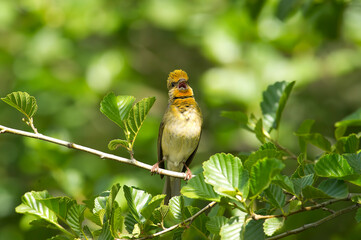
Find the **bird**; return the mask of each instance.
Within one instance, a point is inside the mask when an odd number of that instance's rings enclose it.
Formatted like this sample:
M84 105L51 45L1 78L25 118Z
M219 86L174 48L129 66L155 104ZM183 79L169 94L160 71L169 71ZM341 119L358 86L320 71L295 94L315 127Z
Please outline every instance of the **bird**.
M167 109L162 119L159 129L157 149L158 147L158 162L154 164L151 170L152 173L159 173L159 168L164 168L164 164L167 170L182 172L186 171L186 175L185 180L189 180L192 176L189 166L194 157L199 145L202 129L203 120L201 111L194 97L193 89L188 84L189 79L187 73L182 70L175 70L169 74L167 81L168 94L169 96ZM181 185L181 178L166 176L163 192L166 196L164 200L164 204L168 204L169 200L174 196L180 195Z

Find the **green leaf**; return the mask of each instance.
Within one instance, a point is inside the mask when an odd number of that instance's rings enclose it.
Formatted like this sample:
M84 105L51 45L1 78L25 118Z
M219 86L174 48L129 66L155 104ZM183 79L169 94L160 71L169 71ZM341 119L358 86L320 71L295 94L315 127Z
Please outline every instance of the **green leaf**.
M109 150L115 150L120 146L124 147L124 148L128 149L128 142L127 140L119 139L113 139L115 140L111 140L108 145Z
M342 137L345 133L347 129L347 126L339 126L341 127L336 127L335 131L334 135L335 133L335 137L337 140Z
M205 182L213 186L215 191L216 192L221 195L234 198L238 195L245 199L248 195L248 171L244 170L240 159L230 154L218 153L213 155L209 160L203 163Z
M126 198L129 209L135 220L140 224L146 219L140 214L141 209L142 209L148 204L151 199L151 195L147 193L144 191L137 189L133 187L129 187L125 185L124 185L123 189L125 198Z
M57 228L63 231L65 231L65 229L58 223L56 214L43 204L39 199L45 199L51 197L48 193L47 191L43 191L39 192L31 191L33 192L28 192L23 195L22 200L22 204L16 207L15 211L18 213L35 215L47 221L52 224Z
M288 192L292 194L295 194L294 186L292 181L290 180L288 176L283 175L279 174L277 174L272 180L272 182L278 185L282 188Z
M115 96L114 93L110 93L104 97L100 104L100 111L111 120L119 126L124 129L124 125L123 121L127 119L128 116L133 104L135 100L136 99L132 96Z
M119 183L113 185L110 191L110 193L107 199L106 206L106 212L107 220L110 219L114 208L118 207L117 202L116 203L115 199L120 189L121 188Z
M1 99L6 103L15 108L23 114L30 120L34 115L36 112L38 108L35 97L31 96L27 93L18 91L19 92L14 92L9 94L5 97Z
M295 134L298 136L303 139L303 140L312 144L323 150L330 152L331 150L331 144L324 136L319 133L309 133L305 134Z
M258 161L265 158L275 158L280 159L283 157L283 153L279 151L276 149L263 149L261 150L257 150L256 152L252 152L244 163L244 167L248 170L250 170L253 165Z
M361 196L360 195L356 195L351 197L352 202L359 204L361 204Z
M83 236L82 227L82 223L84 218L84 214L85 206L83 205L73 204L69 209L67 216L66 221L72 229L74 231L79 235L77 236Z
M169 213L171 213L167 215L167 219L169 220L172 225L174 224L181 223L179 222L183 221L183 213L182 215L184 208L184 200L182 196L174 196L176 197L172 197L169 202Z
M198 216L192 221L190 227L186 229L182 236L183 236L183 239L190 239L190 237L195 237L195 239L198 239L205 236L209 235L209 233L206 227L206 222L208 221L208 217L204 214L206 213L202 213ZM199 212L200 210L199 208L191 206L187 206L184 210L184 219L187 219L193 216Z
M124 218L122 214L121 208L119 207L114 207L113 209L111 218L110 223L111 232L113 233L113 236L120 236L123 230L123 226Z
M326 179L319 184L318 188L328 195L334 198L343 198L347 196L349 192L348 193L348 188L346 183L342 180L332 179Z
M263 99L261 103L261 107L264 118L264 124L269 127L274 129L278 129L279 123L285 106L292 89L295 83L294 81L289 83L284 81L280 82L277 82L273 84L268 86L268 87L263 93Z
M344 137L339 138L336 144L336 147L339 153L355 153L358 151L359 147L359 143L360 141L356 134L351 134L350 136Z
M213 189L212 185L206 183L203 174L199 174L189 180L185 186L181 189L181 193L185 196L189 198L206 200L211 201L215 201L219 202L220 200L220 195L217 194Z
M303 189L307 186L309 186L313 184L314 179L314 174L310 174L300 178L292 178L291 180L293 184L295 190L295 194L299 197Z
M270 184L270 185L265 191L266 196L268 200L269 200L271 204L278 208L282 208L284 206L285 202L285 195L280 187L276 185L272 184Z
M264 131L263 126L263 121L261 117L257 122L254 129L255 134L257 138L261 143L265 143L266 139L265 141L265 135L263 131Z
M321 190L316 188L312 186L306 186L306 187L302 189L302 194L305 199L315 199L320 198L324 199L331 198L330 196Z
M109 222L107 221L102 228L102 230L99 236L98 240L114 240L114 237L112 236Z
M129 211L125 217L124 221L125 229L129 232L127 233L132 233L134 229L134 227L137 223L136 219L133 216L131 212L130 213Z
M310 119L305 119L307 120L304 120L298 129L295 133L295 135L299 136L299 142L300 148L302 152L302 153L306 153L307 149L307 143L306 139L300 136L300 135L305 134L309 134L311 131L313 125L315 121Z
M150 219L155 209L160 206L161 203L164 199L166 195L164 194L160 195L158 195L154 196L146 206L142 209L141 210L141 215L145 217L145 219Z
M361 222L361 208L358 208L356 213L355 218L358 224L359 223Z
M259 161L252 166L250 174L250 189L252 194L252 198L260 194L263 190L267 188L271 182L272 178L282 170L285 166L285 165L282 161L275 158L267 158Z
M265 235L263 230L263 226L264 220L257 220L257 221L252 219L252 220L248 222L245 228L245 232L244 237L245 240L263 240L265 239Z
M354 171L355 173L360 174L361 174L361 152L357 153L345 154L343 156L347 161L348 163Z
M353 113L344 118L340 121L335 123L335 127L340 127L357 126L361 126L361 108L360 108Z
M206 227L210 233L217 235L221 234L220 233L221 228L228 222L228 219L226 217L222 216L216 216L209 218L209 219L206 224Z
M331 177L340 178L348 176L354 174L353 170L350 166L347 161L343 156L336 154L329 154L322 157L316 162L315 167L315 171L318 176L325 177Z
M132 149L134 144L135 139L148 113L155 101L155 97L151 97L149 98L145 98L135 104L132 108L129 113L129 117L127 118L125 122L126 128L126 133L125 131L129 144L130 142L130 149Z
M235 216L237 217L231 217L227 224L223 225L220 232L221 239L233 240L237 240L241 239L241 232L243 228L244 220L242 217Z
M272 236L275 232L283 227L284 223L284 218L269 218L271 219L266 219L263 225L265 234L268 236Z

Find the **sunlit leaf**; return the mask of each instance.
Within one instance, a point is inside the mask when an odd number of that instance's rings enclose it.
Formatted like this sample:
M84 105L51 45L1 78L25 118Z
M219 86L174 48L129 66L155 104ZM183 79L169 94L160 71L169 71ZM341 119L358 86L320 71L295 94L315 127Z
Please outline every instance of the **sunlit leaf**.
M216 216L209 218L209 219L206 224L206 227L210 233L218 235L220 234L220 231L223 225L224 226L228 221L228 219L226 217L222 216Z
M263 115L264 123L265 125L274 129L278 129L279 124L283 111L292 89L295 83L294 81L289 83L283 81L281 82L277 82L273 84L268 86L268 87L263 93L263 99L261 103L261 107Z
M110 93L104 97L100 104L100 111L111 120L117 124L119 126L124 129L124 125L123 121L127 118L129 113L132 108L135 98L132 96L115 96L114 93Z
M38 200L49 198L51 197L48 193L47 191L43 191L39 192L31 191L33 192L28 192L23 195L22 200L22 204L16 207L15 211L18 213L35 215L36 216L47 221L52 224L57 228L63 231L65 231L62 226L58 223L58 219L55 213L45 206L45 204Z
M129 187L125 185L124 185L123 189L125 198L126 198L129 209L134 218L138 223L142 223L145 219L144 218L140 213L141 209L145 207L151 199L151 195L142 190L137 189L133 187Z
M155 101L155 97L151 97L149 98L145 98L135 104L131 109L129 113L129 117L127 118L125 122L126 128L126 135L132 147L133 145L136 137L148 113Z
M263 225L264 231L267 236L271 236L278 230L283 227L284 223L284 218L269 218L271 219L266 219Z
M221 227L220 236L221 234L221 239L233 240L237 240L241 239L241 233L244 222L244 219L240 217L232 217L226 224Z
M203 163L205 182L213 186L215 191L216 192L221 195L231 197L235 197L238 193L244 198L246 198L248 194L248 171L244 170L240 159L230 154L219 153L214 155L207 161Z
M121 139L113 139L115 140L111 140L108 145L108 147L110 150L114 150L118 148L120 146L124 147L124 148L128 149L128 141Z
M281 159L283 155L284 154L276 149L261 149L263 150L258 150L254 152L251 153L248 158L244 163L244 167L248 170L250 170L253 165L258 161L265 158L274 158Z
M257 138L261 143L265 143L265 135L263 131L264 131L263 126L263 121L261 117L257 122L254 129L255 134Z
M142 209L141 208L141 213L145 218L146 219L150 219L154 211L158 206L159 208L160 203L164 200L165 196L163 193L162 195L158 195L154 196L146 206Z
M33 117L33 116L36 112L38 107L36 101L35 97L31 96L27 93L18 91L19 92L14 92L9 94L5 97L1 99L6 103L15 108L23 114L29 119Z
M169 220L171 224L175 224L180 223L183 219L184 201L183 197L181 196L174 196L176 197L172 197L169 202L169 213L171 213L167 215L167 219Z
M185 186L181 189L181 193L185 196L189 198L199 199L211 201L220 201L220 195L217 194L213 189L212 185L206 183L203 174L199 174L189 180Z
M351 126L361 126L361 108L360 108L353 113L344 118L340 121L335 123L335 127L339 127L344 126L346 127Z
M252 166L250 174L250 189L253 197L256 196L269 186L273 177L281 171L285 166L283 162L281 160L273 158L267 158L259 161Z
M84 215L85 205L83 205L73 204L69 209L67 216L66 221L72 229L74 231L80 236L82 236L82 224L84 217Z
M316 162L315 167L315 171L318 176L325 177L331 177L340 178L354 174L353 170L350 166L347 161L343 156L336 154L329 154L322 157Z

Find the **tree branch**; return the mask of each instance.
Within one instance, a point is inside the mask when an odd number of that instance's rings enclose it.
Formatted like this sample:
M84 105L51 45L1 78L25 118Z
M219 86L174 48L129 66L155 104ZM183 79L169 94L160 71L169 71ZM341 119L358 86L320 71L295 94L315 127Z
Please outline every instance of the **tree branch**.
M138 240L142 240L149 239L162 235L171 231L179 227L181 227L185 225L185 224L189 222L191 223L194 219L200 215L208 209L212 208L216 203L215 201L211 202L209 204L199 211L194 215L180 223L172 226L161 231L138 239Z
M252 217L254 220L267 219L272 218L287 217L301 212L310 211L321 208L323 208L326 206L336 202L343 201L349 201L353 195L354 194L349 193L347 197L339 199L334 199L312 206L305 207L293 212L287 214L271 215L265 215L253 214Z
M299 233L306 230L310 228L313 228L338 216L344 214L353 210L359 207L359 205L357 204L355 204L351 206L343 209L332 214L318 221L308 224L303 225L302 227L291 230L275 236L266 239L269 240L274 240L282 238L290 235Z
M92 154L98 156L102 159L109 159L139 167L144 169L151 170L152 166L134 159L129 159L121 157L111 154L107 153L87 147L73 143L58 139L54 138L38 133L33 133L16 129L11 128L0 125L0 133L9 133L37 139L45 141L63 146ZM167 170L159 168L159 174L185 179L186 175L185 173L172 171Z

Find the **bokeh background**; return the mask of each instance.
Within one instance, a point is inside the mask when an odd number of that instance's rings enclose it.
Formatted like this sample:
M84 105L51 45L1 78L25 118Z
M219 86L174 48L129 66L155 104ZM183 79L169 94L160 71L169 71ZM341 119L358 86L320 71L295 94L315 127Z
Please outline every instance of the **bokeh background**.
M198 0L131 0L19 0L0 0L0 97L14 91L25 91L36 97L39 108L34 120L39 131L44 134L108 152L107 145L109 140L122 137L120 129L99 112L99 102L111 90L117 95L132 95L139 99L155 95L157 99L136 141L135 158L152 165L156 162L156 144L159 123L167 104L166 77L171 70L182 69L187 72L204 116L204 129L198 153L191 167L196 172L200 169L201 163L217 152L230 152L236 154L257 149L259 145L255 137L241 129L233 122L220 116L222 110L238 110L259 115L262 93L268 85L277 81L297 81L294 90L286 107L278 137L280 143L297 153L299 144L293 133L304 119L316 119L314 130L333 138L334 123L361 107L361 0ZM31 228L28 223L29 218L15 213L14 209L21 201L20 197L27 191L47 189L54 196L67 195L80 201L108 189L114 182L137 186L153 194L161 193L163 182L158 176L151 176L147 171L51 144L14 135L5 134L0 136L0 240L46 239L54 233L50 230ZM357 225L351 212L318 227L287 239L360 239L361 225ZM22 116L14 109L0 102L0 125L31 131L21 120ZM322 210L293 219L286 227L290 228L304 224L326 215ZM127 157L127 151L117 150L115 154ZM289 161L289 173L293 170Z

